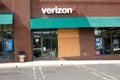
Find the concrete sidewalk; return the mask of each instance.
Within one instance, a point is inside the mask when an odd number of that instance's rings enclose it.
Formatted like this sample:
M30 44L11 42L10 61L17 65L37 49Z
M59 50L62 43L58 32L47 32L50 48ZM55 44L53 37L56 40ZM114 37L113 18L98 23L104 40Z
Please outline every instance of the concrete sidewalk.
M32 67L43 66L41 67L48 66L62 66L75 65L79 65L84 64L85 65L100 64L120 64L120 60L56 60L48 61L44 61L40 60L42 61L37 61L27 62L21 63L17 62L13 63L0 63L0 69L5 68L21 68L28 67Z

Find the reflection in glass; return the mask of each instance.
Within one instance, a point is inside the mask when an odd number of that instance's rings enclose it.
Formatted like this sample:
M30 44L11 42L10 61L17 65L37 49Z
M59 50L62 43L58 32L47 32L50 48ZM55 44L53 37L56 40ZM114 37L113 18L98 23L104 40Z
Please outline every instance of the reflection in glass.
M95 28L94 32L95 36L96 51L96 55L111 54L120 54L120 28Z
M34 45L33 49L34 57L37 58L42 59L53 58L57 57L57 31L55 30L45 30L41 31L36 31L32 32L33 36L33 45ZM35 42L35 39L38 39L40 39L36 41L38 42Z
M14 43L13 38L14 38L13 25L0 25L0 61L6 60L4 61L13 60L14 47Z

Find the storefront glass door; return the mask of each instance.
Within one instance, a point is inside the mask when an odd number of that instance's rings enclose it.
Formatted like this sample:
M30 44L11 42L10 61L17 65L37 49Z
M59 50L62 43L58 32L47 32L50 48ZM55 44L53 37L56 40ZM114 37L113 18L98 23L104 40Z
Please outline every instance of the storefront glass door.
M32 32L33 40L33 59L35 60L46 59L50 59L58 57L57 56L57 34L56 30L45 30L41 31L34 31Z

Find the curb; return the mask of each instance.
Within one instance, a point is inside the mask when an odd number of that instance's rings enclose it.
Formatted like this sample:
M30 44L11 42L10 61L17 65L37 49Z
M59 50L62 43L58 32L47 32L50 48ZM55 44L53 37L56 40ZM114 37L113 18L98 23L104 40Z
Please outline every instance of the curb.
M77 60L68 60L70 61L64 60L57 60L53 61L34 61L30 62L18 63L20 62L14 63L1 63L0 65L0 69L7 68L23 68L30 67L34 67L43 66L41 67L50 66L65 66L80 65L88 65L103 64L120 64L120 60L87 60L83 61L79 60L81 61Z

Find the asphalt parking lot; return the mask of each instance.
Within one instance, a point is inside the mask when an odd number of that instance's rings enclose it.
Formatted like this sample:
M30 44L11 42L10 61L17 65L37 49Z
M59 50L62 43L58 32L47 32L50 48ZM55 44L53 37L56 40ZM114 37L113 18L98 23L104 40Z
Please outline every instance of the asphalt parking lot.
M41 68L41 66L25 68L12 68L0 69L0 80L120 80L120 64L96 64L92 65L80 65L64 66L65 65L57 66L45 66L47 67L43 66Z

